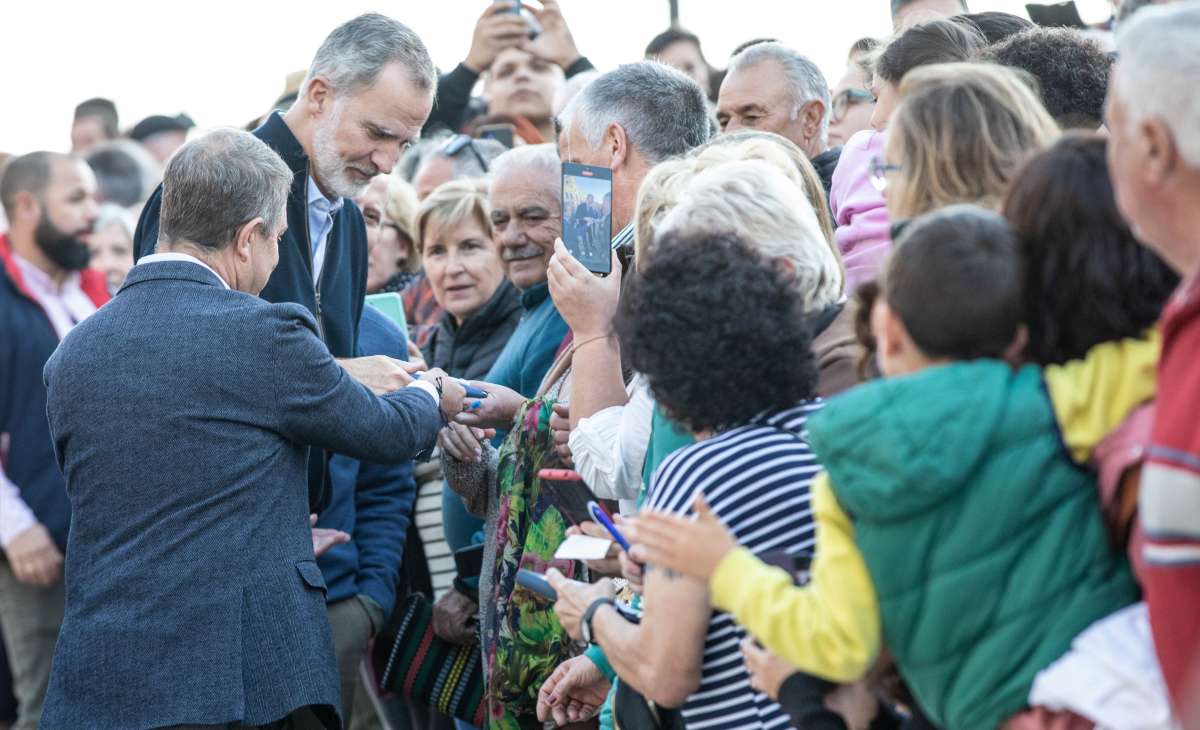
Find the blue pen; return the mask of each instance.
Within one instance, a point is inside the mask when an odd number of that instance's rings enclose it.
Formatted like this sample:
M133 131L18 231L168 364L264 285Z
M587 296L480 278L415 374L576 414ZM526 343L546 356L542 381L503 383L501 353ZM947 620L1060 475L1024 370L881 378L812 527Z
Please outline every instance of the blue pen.
M604 526L622 548L628 553L631 548L630 544L617 528L603 508L596 501L589 501L587 507L590 513L600 524Z
M484 398L488 397L488 392L470 385L467 382L460 379L455 379L458 383L464 387L466 396L474 398ZM413 374L414 379L421 379L422 373L418 372Z

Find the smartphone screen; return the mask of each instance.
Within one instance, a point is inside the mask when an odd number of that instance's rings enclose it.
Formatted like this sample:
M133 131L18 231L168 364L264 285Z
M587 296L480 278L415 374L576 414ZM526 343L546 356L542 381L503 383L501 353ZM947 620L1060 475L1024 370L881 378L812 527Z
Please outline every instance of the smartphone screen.
M612 205L612 190L611 171L607 168L563 162L562 179L562 237L566 246L576 259L592 272L605 276L611 273Z

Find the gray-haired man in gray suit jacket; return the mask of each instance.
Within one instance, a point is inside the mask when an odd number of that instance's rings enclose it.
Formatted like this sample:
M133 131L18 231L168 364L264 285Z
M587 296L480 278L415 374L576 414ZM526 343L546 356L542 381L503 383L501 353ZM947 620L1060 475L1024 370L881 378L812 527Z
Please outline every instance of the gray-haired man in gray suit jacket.
M296 304L270 304L257 297L278 260L277 241L286 225L285 205L293 174L274 151L248 133L222 129L181 147L165 172L158 254L143 258L114 300L71 332L45 366L49 422L73 511L65 568L66 608L42 720L42 728L150 728L180 726L287 727L295 712L314 712L327 727L338 727L339 682L324 600L325 583L315 560L308 519L306 452L310 444L365 460L398 463L432 447L444 417L461 411L463 389L439 370L380 398L335 362L307 309Z

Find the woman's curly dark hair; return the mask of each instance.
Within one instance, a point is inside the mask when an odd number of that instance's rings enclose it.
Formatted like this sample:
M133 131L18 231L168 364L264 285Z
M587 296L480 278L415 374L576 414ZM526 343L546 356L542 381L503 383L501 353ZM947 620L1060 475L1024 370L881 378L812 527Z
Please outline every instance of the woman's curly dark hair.
M668 235L655 242L652 256L628 285L616 323L617 333L633 367L647 376L654 396L670 415L692 430L723 430L746 422L762 411L792 406L815 395L818 372L811 349L812 336L793 277L735 235L705 233L692 235Z
M1030 160L1013 181L1003 211L1017 235L1022 266L1024 319L1030 333L1025 355L1032 362L1044 365L1061 363L1081 357L1093 346L1106 341L1139 336L1157 320L1180 278L1155 253L1138 242L1118 211L1106 161L1106 137L1091 133L1070 133Z

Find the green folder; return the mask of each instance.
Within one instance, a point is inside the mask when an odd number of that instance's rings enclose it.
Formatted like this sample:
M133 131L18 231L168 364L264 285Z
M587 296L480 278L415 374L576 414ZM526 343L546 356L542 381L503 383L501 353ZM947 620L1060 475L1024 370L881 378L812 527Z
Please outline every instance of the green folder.
M366 303L376 308L396 324L407 338L408 331L403 302L401 295L394 292L367 295L365 299Z

